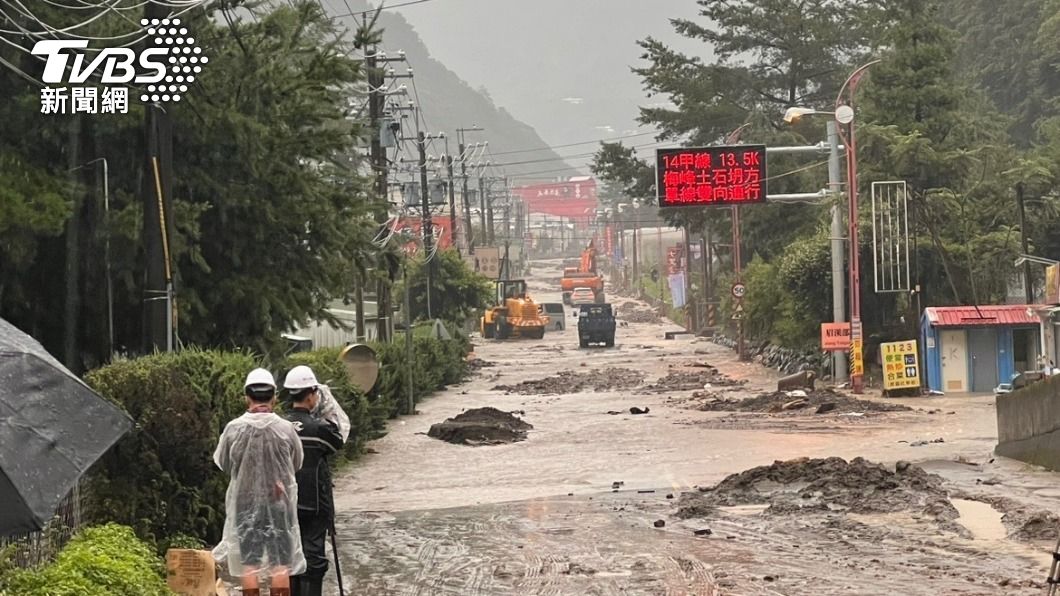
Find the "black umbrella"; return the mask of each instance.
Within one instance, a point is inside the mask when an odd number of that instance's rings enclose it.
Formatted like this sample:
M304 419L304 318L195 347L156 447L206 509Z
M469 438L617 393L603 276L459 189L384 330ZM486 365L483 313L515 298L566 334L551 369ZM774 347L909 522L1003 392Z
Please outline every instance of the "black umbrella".
M102 398L45 351L39 343L6 321L0 318L0 504L0 536L39 530L52 518L59 503L70 492L84 472L131 428L133 422L121 409Z

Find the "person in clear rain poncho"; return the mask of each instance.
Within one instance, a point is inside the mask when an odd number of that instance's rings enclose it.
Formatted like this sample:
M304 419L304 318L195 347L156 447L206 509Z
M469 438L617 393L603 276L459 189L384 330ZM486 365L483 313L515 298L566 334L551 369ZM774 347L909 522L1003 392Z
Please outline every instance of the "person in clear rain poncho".
M270 593L274 596L291 596L289 576L303 573L307 566L302 549L297 514L298 492L295 475L304 460L301 442L293 425L271 411L276 401L276 384L270 372L258 368L248 375L244 386L248 411L226 425L214 454L214 462L231 476L226 495L226 516L222 540L213 551L214 558L227 566L231 576L241 576L244 596L259 596L258 578L265 573L271 575Z

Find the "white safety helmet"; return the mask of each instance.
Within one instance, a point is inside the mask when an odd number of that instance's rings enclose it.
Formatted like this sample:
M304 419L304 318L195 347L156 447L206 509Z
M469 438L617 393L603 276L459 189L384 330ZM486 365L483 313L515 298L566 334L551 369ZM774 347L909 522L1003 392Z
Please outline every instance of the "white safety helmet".
M266 397L275 393L276 385L273 375L267 370L263 368L258 368L253 370L247 375L244 386L244 391L255 396Z
M253 370L247 375L244 388L248 388L252 386L269 386L275 388L276 384L273 376L270 371L263 368L258 368Z
M316 387L320 385L314 373L310 367L303 365L299 365L290 370L287 375L284 382L284 388L292 391L296 391Z

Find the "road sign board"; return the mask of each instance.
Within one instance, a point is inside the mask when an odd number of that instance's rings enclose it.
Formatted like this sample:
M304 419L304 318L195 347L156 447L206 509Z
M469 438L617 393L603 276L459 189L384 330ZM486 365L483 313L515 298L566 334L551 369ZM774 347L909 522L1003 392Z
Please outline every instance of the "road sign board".
M742 306L742 302L736 302L734 309L734 312L741 313L745 312Z
M762 203L767 199L766 150L765 145L739 145L739 146L657 149L656 162L656 177L658 193L658 206L663 207L696 207L725 206Z
M850 349L850 327L848 323L821 323L821 343L823 351L846 351Z
M741 283L736 283L732 285L731 292L733 296L738 299L744 297L746 294L746 288L745 284Z
M920 386L919 364L917 350L917 342L913 340L899 342L883 343L880 347L883 356L884 378L884 390L915 388Z
M739 321L743 319L743 312L739 311L737 311L732 314L731 319L735 321Z
M863 337L862 328L862 324L860 320L850 322L850 327L851 331L850 336L852 340L861 340Z

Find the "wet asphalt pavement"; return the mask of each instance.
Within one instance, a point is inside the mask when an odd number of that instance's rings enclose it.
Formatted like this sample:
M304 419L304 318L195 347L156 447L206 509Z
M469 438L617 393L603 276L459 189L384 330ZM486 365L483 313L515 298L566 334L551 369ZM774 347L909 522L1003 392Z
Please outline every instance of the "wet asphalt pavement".
M955 397L888 400L912 406L914 411L860 416L812 416L736 415L689 408L692 392L649 392L634 383L601 391L540 395L511 394L493 387L549 377L563 370L582 372L616 367L641 372L646 385L691 362L709 362L730 378L747 380L743 387L707 388L726 397L744 397L775 389L777 374L759 366L737 362L730 351L702 340L662 338L675 324L631 323L618 329L615 348L578 349L576 321L569 317L566 332L548 332L543 340L475 341L476 356L495 364L476 373L468 382L426 399L416 415L391 422L389 435L369 445L374 450L336 480L340 556L347 594L469 595L520 594L1038 594L1033 582L1045 580L1044 545L942 531L912 516L857 516L834 514L801 517L718 513L702 519L673 518L675 497L748 468L797 457L856 456L891 465L899 459L917 462L952 481L954 489L985 490L977 481L988 476L1003 479L986 491L1040 507L1058 509L1057 476L989 456L997 436L991 397ZM472 448L426 437L429 426L470 408L487 406L517 412L534 426L525 442ZM559 302L559 293L543 281L559 275L558 262L535 267L529 289L537 302ZM628 415L629 407L651 408L647 415ZM339 594L331 572L326 594ZM911 446L917 441L938 438L945 442ZM628 299L608 296L615 305ZM694 535L709 527L710 535Z

